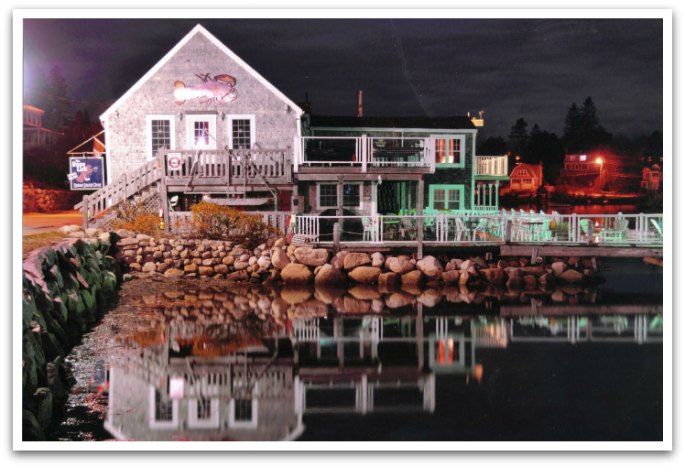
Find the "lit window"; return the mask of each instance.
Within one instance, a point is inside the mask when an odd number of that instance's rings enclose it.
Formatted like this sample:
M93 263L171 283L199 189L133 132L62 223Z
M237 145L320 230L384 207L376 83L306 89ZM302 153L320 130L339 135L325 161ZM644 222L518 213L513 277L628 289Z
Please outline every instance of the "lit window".
M195 121L194 124L194 145L197 147L205 147L209 146L209 121Z
M462 158L464 147L463 137L453 137L449 138L437 138L435 141L435 158L436 164L459 164L462 162Z
M587 159L587 155L580 155L580 161L586 161Z

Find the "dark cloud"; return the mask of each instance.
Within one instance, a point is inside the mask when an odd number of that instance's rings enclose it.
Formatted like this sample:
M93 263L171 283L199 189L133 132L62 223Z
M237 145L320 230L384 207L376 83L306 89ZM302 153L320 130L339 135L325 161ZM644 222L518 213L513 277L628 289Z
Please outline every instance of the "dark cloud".
M355 114L357 89L364 89L364 111L369 115L450 115L486 110L487 133L506 135L516 118L521 116L547 130L561 132L567 107L592 95L604 125L612 132L647 133L662 127L662 20L644 19L463 20L427 19L416 20L340 19L314 20L293 19L237 20L198 19L128 20L34 19L25 21L24 51L27 89L32 90L38 73L45 73L53 65L59 65L68 82L71 96L81 105L103 104L117 98L173 47L193 26L199 22L291 98L300 102L307 91L316 113Z

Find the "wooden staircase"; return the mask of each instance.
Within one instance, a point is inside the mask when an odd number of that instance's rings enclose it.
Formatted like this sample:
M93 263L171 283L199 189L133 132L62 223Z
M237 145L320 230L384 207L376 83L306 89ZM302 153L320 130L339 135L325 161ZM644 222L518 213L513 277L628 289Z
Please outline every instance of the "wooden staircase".
M164 172L162 167L163 157L157 157L138 168L122 175L109 184L89 195L84 195L83 201L74 206L74 209L83 212L83 228L96 227L104 224L116 215L111 210L125 202L130 202L135 204L143 202L160 193Z

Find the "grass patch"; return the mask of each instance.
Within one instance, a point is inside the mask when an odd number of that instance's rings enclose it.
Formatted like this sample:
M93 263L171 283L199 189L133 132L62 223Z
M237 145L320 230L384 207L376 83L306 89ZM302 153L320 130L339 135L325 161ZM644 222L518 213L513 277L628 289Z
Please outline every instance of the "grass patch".
M50 231L37 234L27 235L23 236L22 243L22 257L25 259L29 252L36 249L52 245L64 239L65 235L55 231Z

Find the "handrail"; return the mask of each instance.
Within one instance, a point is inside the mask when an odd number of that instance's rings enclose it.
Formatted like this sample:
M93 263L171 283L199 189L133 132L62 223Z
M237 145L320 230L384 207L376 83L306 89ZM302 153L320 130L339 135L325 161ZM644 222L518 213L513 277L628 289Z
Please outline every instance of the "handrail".
M147 162L137 169L124 173L112 182L106 185L92 194L84 196L84 200L74 206L74 210L82 210L84 213L84 220L86 223L91 219L95 218L103 212L118 204L158 181L162 178L163 171L161 166L162 156L158 156Z

